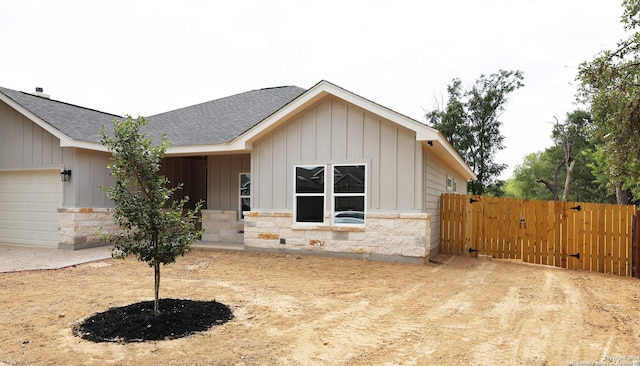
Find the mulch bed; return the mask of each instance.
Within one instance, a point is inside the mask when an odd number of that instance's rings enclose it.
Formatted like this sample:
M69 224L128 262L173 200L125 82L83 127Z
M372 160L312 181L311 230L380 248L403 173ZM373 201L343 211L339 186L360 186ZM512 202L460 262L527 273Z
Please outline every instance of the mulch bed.
M115 342L120 343L139 342L182 338L193 333L209 330L212 326L223 324L234 318L233 313L229 307L215 301L200 301L180 299L160 299L160 315L154 316L153 301L140 302L125 306L111 308L106 311L95 314L73 327L73 335L95 342Z

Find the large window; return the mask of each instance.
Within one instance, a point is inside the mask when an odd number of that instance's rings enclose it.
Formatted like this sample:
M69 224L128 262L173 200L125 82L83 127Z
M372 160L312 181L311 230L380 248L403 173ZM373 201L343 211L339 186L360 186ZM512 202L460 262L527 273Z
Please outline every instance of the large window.
M242 220L244 219L244 211L251 211L251 173L240 173L239 182L240 185L239 190L240 194L239 195L239 219Z
M323 223L325 210L327 207L326 200L331 203L332 224L363 225L365 221L366 193L366 170L365 165L333 165L330 170L329 182L325 182L325 172L327 167L323 165L313 165L309 166L295 166L295 222L302 223Z
M325 166L299 166L295 167L295 202L296 222L309 223L322 223L324 219L325 193Z
M333 210L333 222L336 224L364 224L365 220L366 194L366 179L366 170L364 165L333 165L333 197L334 201Z

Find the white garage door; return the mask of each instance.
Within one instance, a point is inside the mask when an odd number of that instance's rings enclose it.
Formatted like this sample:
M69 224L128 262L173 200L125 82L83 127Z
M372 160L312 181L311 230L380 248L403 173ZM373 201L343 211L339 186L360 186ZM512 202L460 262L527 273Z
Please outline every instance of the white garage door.
M0 242L7 243L48 246L57 246L57 209L61 207L62 197L60 175L58 171L0 172Z

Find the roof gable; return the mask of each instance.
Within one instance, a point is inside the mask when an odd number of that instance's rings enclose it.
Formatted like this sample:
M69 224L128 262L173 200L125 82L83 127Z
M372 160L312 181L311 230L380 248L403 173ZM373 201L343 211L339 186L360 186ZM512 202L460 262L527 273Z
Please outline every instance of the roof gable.
M98 150L105 150L100 143L99 130L101 126L111 127L113 119L122 117L116 115L102 112L22 92L0 87L0 99L30 119L38 125L61 140L61 146L73 146L90 148Z
M253 142L272 131L286 121L290 117L304 110L322 99L328 95L332 95L412 131L416 134L416 141L422 142L427 151L437 156L467 179L471 180L476 178L474 173L459 154L439 131L424 124L369 100L329 82L323 80L311 88L294 100L252 128L232 143L240 150L244 145L244 149L250 149Z

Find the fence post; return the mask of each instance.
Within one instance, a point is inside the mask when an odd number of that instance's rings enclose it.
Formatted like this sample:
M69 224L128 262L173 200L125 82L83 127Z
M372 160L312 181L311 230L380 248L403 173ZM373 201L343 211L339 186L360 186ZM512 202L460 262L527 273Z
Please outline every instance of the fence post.
M632 275L637 278L640 278L640 220L638 219L640 215L640 210L636 210L636 214L633 218L635 222L634 228L633 243L631 246L631 260L634 262L631 266L634 272Z

